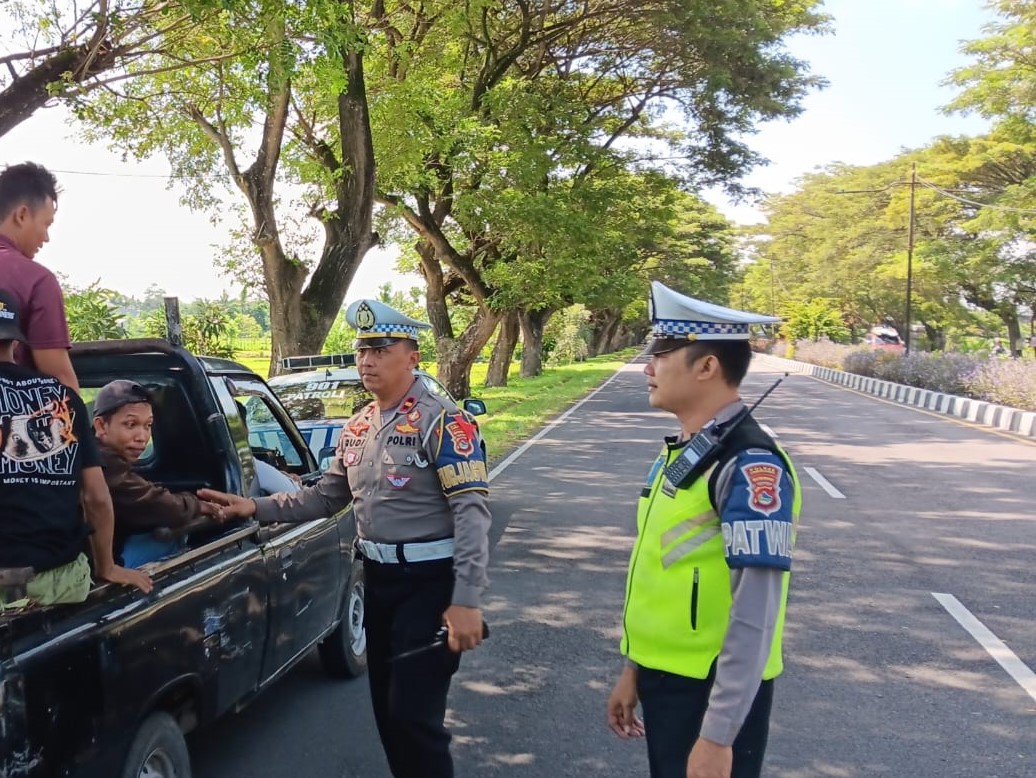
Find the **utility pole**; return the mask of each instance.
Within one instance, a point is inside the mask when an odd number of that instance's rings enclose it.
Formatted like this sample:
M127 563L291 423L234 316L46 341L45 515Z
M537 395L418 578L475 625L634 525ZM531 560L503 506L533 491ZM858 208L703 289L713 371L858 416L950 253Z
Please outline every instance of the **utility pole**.
M770 258L770 276L771 306L770 315L775 317L775 297L774 274L774 260L772 256Z
M917 183L916 162L912 164L911 174L908 233L907 264L905 334L904 332L905 353L910 354L911 340L912 298L912 262L914 245L915 223L915 195Z
M163 297L166 321L167 339L173 346L183 346L182 326L178 302L178 298L174 296Z

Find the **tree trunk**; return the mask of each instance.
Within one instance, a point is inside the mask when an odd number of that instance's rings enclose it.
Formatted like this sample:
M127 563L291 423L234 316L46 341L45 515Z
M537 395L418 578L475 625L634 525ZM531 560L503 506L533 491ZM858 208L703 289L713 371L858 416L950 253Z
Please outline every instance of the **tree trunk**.
M499 317L490 313L481 307L471 322L458 338L437 338L438 366L438 379L456 399L460 400L471 396L470 372L475 359L488 341L496 327Z
M545 326L553 312L552 308L533 311L521 311L519 315L523 342L520 376L525 377L533 377L538 375L542 372L543 356L543 337Z
M925 329L927 344L930 351L945 351L946 345L946 332L944 328L935 326L925 322L923 325Z
M595 311L591 314L591 322L592 330L589 354L592 357L607 353L621 322L621 311L609 310Z
M193 108L191 115L221 146L227 165L250 206L254 227L252 239L261 255L264 281L269 301L272 342L270 376L281 374L281 359L292 355L319 353L363 257L379 238L371 230L374 195L374 158L361 55L344 50L340 52L347 80L338 100L341 162L330 147L315 140L314 153L336 177L335 210L313 209L312 215L321 219L325 232L322 252L307 286L308 269L295 257L288 257L280 240L275 203L274 188L291 95L291 82L278 65L279 59L273 54L267 79L266 111L261 144L253 164L246 171L239 171L230 140Z
M643 336L638 338L637 332L626 326L620 321L617 325L611 337L606 344L606 350L602 353L613 353L643 340Z
M422 239L417 244L417 250L427 287L426 301L429 318L436 341L437 359L437 378L458 401L471 396L470 375L472 364L492 335L500 318L481 303L473 319L461 334L455 337L452 324L449 317L446 297L447 291L442 266L431 243Z
M1021 340L1021 329L1016 308L1012 305L1008 308L1006 305L1001 311L1001 317L1008 329L1008 350L1012 356L1019 357L1023 355L1023 349L1018 347Z
M511 310L501 318L499 333L493 351L485 383L486 387L502 387L507 385L509 370L517 343L520 330L519 318L517 312Z

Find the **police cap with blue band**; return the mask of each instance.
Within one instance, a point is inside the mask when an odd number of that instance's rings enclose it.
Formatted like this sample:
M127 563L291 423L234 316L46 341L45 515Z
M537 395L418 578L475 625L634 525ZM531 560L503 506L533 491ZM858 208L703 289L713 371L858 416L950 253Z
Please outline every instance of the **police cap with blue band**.
M346 321L357 330L354 348L358 349L387 347L402 340L410 340L417 344L419 330L430 329L430 324L418 321L379 301L366 299L353 302L346 310Z
M660 354L697 341L712 340L748 340L750 336L750 325L779 323L780 319L776 317L749 313L713 304L678 293L659 282L652 281L649 302L649 314L651 319L653 340L647 350L647 354Z

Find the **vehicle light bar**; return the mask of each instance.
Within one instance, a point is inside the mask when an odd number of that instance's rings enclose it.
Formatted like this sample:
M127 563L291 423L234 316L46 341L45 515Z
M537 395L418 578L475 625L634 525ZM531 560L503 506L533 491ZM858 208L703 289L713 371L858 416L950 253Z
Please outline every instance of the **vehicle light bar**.
M281 360L281 364L284 369L291 371L303 371L334 367L351 367L356 365L355 354L346 354L319 355L308 355L288 357Z

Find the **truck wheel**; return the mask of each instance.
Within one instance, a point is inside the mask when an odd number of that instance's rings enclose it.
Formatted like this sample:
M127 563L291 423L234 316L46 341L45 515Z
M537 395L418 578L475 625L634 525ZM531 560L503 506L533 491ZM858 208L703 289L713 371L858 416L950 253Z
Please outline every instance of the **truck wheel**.
M138 730L131 745L120 778L190 778L191 773L190 761L187 746L179 726L172 716L164 712L155 712L145 719Z
M356 677L366 672L367 663L366 654L366 635L363 627L364 613L364 577L362 560L354 559L351 566L350 578L344 596L345 601L342 618L339 624L318 646L318 653L325 672L331 677L344 679Z

